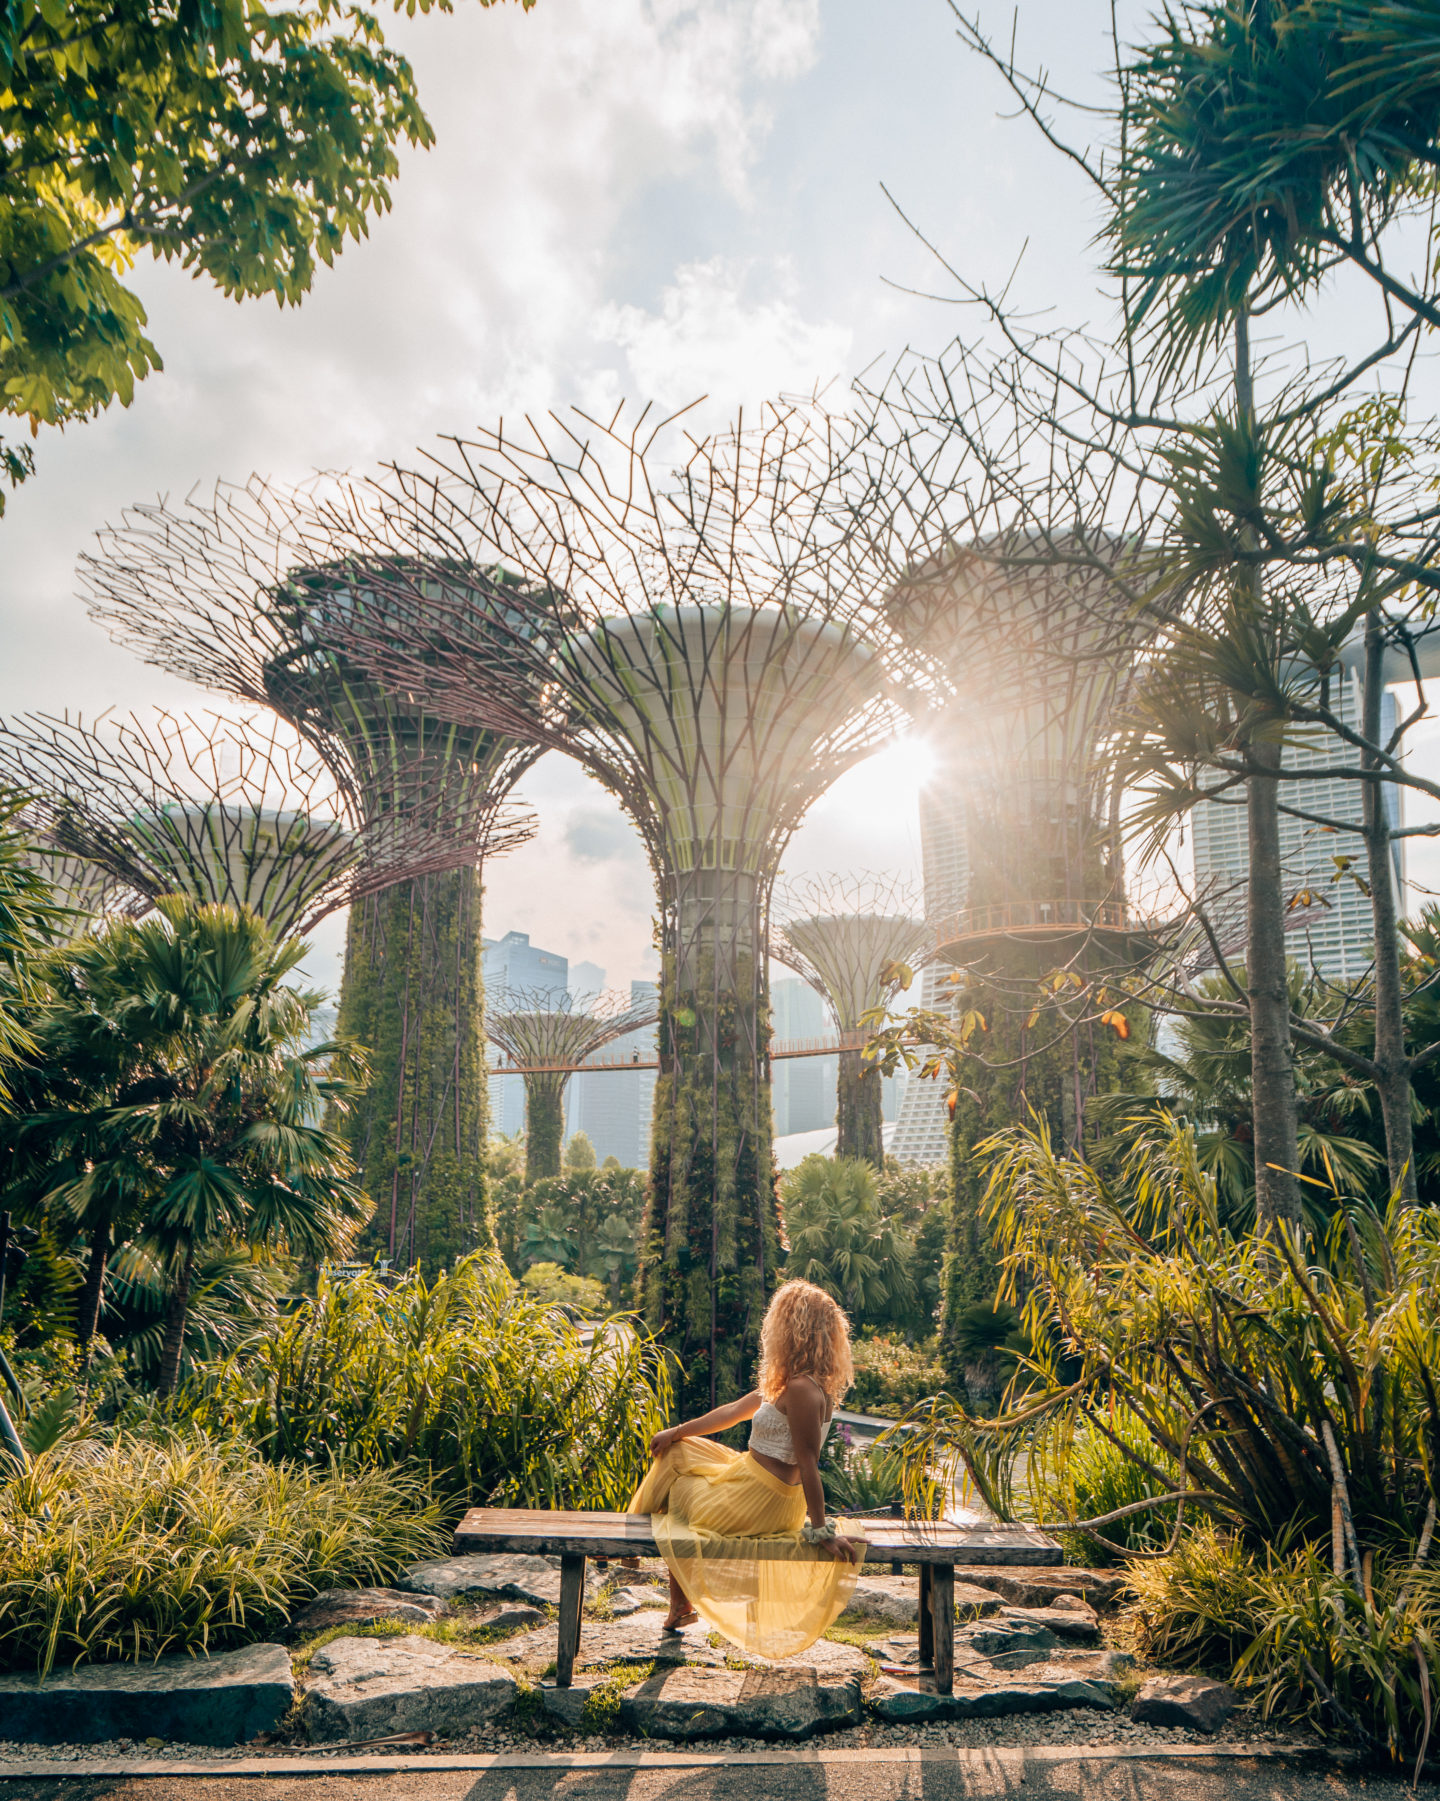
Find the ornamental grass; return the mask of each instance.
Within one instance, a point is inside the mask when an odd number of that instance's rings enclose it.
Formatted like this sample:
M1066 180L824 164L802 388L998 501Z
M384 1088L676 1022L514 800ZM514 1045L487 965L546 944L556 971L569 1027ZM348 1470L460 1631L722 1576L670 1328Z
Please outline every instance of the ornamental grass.
M194 1422L212 1432L242 1436L275 1460L421 1470L453 1515L464 1505L623 1508L648 1464L648 1439L667 1423L671 1389L662 1351L622 1320L584 1334L566 1308L544 1303L517 1285L498 1257L478 1254L432 1282L417 1274L390 1288L368 1274L349 1281L321 1281L317 1293L257 1348L199 1372L180 1400Z
M204 1654L254 1639L287 1620L295 1607L326 1587L389 1582L406 1564L444 1549L437 1508L422 1477L411 1472L356 1469L318 1472L267 1461L249 1447L191 1435L155 1443L120 1434L113 1442L65 1443L34 1458L30 1470L0 1485L0 1667L49 1669L87 1662L152 1659L166 1653Z

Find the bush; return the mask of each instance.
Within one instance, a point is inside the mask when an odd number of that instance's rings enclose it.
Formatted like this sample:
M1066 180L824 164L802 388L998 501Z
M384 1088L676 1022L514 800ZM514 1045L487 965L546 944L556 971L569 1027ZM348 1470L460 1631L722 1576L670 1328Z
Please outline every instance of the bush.
M521 1279L521 1288L543 1304L567 1306L588 1319L605 1314L606 1296L603 1286L593 1279L568 1273L556 1263L538 1263L531 1266Z
M0 1666L40 1669L86 1661L148 1660L167 1652L206 1652L255 1638L322 1587L389 1581L407 1564L443 1549L436 1508L419 1473L346 1469L324 1474L266 1462L248 1448L192 1436L157 1445L123 1435L109 1445L61 1446L34 1459L30 1470L0 1486Z
M315 1294L255 1352L217 1365L189 1385L182 1404L202 1428L242 1434L272 1458L387 1467L412 1463L426 1473L447 1503L555 1507L623 1507L648 1464L648 1440L665 1424L671 1398L665 1364L653 1343L631 1331L598 1331L587 1345L570 1314L524 1293L495 1255L476 1255L430 1283L417 1274L388 1289L369 1273L339 1284L322 1277Z
M897 1418L922 1400L945 1388L945 1373L936 1356L933 1340L913 1347L900 1340L878 1335L859 1338L853 1344L855 1383L847 1398L847 1405L861 1412Z
M1263 1714L1303 1718L1321 1731L1335 1731L1376 1754L1418 1759L1428 1736L1432 1699L1440 1684L1440 1574L1403 1559L1374 1557L1360 1588L1337 1575L1320 1549L1267 1547L1262 1557L1248 1552L1236 1537L1207 1524L1189 1532L1172 1556L1131 1567L1139 1645L1147 1654L1169 1662L1223 1669L1256 1699Z
M1131 1504L1174 1491L1178 1479L1170 1472L1150 1473L1138 1459L1143 1452L1154 1458L1155 1447L1136 1423L1120 1415L1114 1423L1081 1422L1063 1446L1050 1447L1052 1455L1036 1469L1035 1488L1039 1511L1048 1518L1092 1519L1124 1509ZM1121 1562L1123 1550L1161 1551L1169 1546L1176 1510L1174 1504L1138 1511L1110 1524L1104 1538L1082 1531L1061 1534L1071 1561L1090 1566ZM1119 1446L1105 1433L1112 1431L1124 1441Z

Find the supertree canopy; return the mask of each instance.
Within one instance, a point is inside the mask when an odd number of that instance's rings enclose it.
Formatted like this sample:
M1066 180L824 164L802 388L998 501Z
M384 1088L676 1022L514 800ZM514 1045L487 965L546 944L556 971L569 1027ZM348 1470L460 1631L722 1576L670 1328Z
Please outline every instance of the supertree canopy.
M445 717L511 731L575 756L619 797L644 838L657 880L663 970L651 1174L640 1285L646 1318L680 1359L687 1399L698 1402L747 1380L779 1250L768 1083L767 914L779 855L807 807L842 771L892 732L900 716L887 688L884 651L894 637L874 601L894 579L883 558L855 554L835 498L845 470L817 414L772 410L758 429L684 445L687 461L662 488L655 468L675 435L645 421L531 425L521 442L500 431L458 443L427 473L394 472L386 484L386 601L353 621L346 654Z
M770 953L808 981L825 999L843 1040L864 1034L866 1017L888 1004L927 954L932 939L915 894L905 882L883 875L829 876L789 884L777 900ZM840 1051L837 1091L837 1156L862 1158L882 1169L884 1156L881 1077L878 1068L866 1061L862 1046L851 1044Z
M60 859L58 871L95 903L98 870L119 887L150 902L177 891L200 901L250 907L282 934L307 930L326 914L426 863L437 851L428 835L391 820L369 827L351 817L327 768L274 721L240 722L212 714L197 718L160 712L154 717L101 715L93 724L32 714L0 722L0 776L33 794L32 811L42 823L41 854Z
M487 1029L489 1037L523 1073L526 1099L525 1185L560 1174L564 1131L564 1099L569 1080L579 1064L619 1036L656 1021L656 1007L605 994L575 999L548 991L510 989L488 996Z
M102 538L102 554L82 565L94 615L144 659L210 688L276 709L321 753L361 819L417 821L449 846L449 857L367 896L350 910L338 1025L370 1048L372 1084L344 1127L377 1211L376 1230L393 1258L436 1265L491 1239L484 1185L484 1149L488 1120L483 1028L481 861L522 843L532 828L507 797L537 748L505 733L443 719L374 682L344 654L329 627L381 603L385 590L365 561L384 539L369 523L365 490L340 481L286 490L254 481L244 488L221 486L204 504L138 506Z
M898 628L952 673L957 696L930 727L948 779L963 802L970 873L965 905L948 925L957 960L968 962L988 951L1003 961L1005 943L1075 931L1103 934L1124 928L1124 893L1114 794L1098 757L1132 678L1138 652L1154 629L1089 553L1068 567L1037 546L998 540L979 548L959 551L918 570L888 598ZM1100 552L1114 562L1122 547L1106 543Z

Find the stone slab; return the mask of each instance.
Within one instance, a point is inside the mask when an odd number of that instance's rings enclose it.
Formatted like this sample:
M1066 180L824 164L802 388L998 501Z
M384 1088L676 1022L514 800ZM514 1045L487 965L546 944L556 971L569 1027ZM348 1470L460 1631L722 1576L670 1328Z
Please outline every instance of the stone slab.
M502 1609L493 1616L482 1619L479 1623L489 1629L515 1633L528 1631L543 1627L546 1623L546 1616L540 1609L527 1605L516 1604Z
M375 1738L401 1732L429 1730L447 1736L474 1730L513 1706L517 1685L513 1675L485 1656L419 1636L387 1638L340 1638L314 1653L303 1713L311 1740L322 1742Z
M367 1587L358 1589L322 1591L295 1614L288 1630L291 1638L311 1636L338 1626L368 1624L384 1619L396 1619L409 1624L427 1624L445 1612L445 1602L433 1594Z
M1063 1607L1057 1604L1043 1608L1006 1608L1004 1619L1045 1628L1059 1638L1092 1643L1099 1637L1099 1618L1093 1607L1082 1601L1073 1601L1071 1605Z
M881 1718L888 1721L976 1719L1066 1710L1079 1707L1112 1709L1115 1704L1113 1693L1106 1685L1071 1676L1057 1681L1014 1681L970 1682L958 1678L950 1695L882 1676L871 1696L872 1705Z
M957 1584L962 1580L987 1588L1015 1607L1047 1607L1059 1594L1076 1594L1095 1607L1103 1609L1117 1604L1124 1594L1126 1582L1123 1572L1067 1566L1000 1567L963 1565L956 1568Z
M405 1591L427 1593L448 1601L468 1592L529 1602L533 1605L558 1606L560 1595L559 1559L546 1556L498 1553L462 1555L415 1565L397 1580L397 1586ZM587 1565L586 1596L591 1598L601 1584L598 1575Z
M635 1583L615 1589L610 1598L610 1607L615 1617L625 1617L645 1608L668 1609L668 1593L656 1585L645 1583Z
M1235 1690L1228 1684L1191 1676L1165 1676L1152 1679L1141 1688L1132 1707L1132 1717L1139 1722L1161 1726L1182 1727L1212 1732L1225 1722L1236 1706L1238 1698Z
M644 1736L683 1742L726 1735L803 1741L819 1731L860 1723L862 1708L862 1682L858 1671L838 1679L809 1665L808 1661L737 1670L675 1666L658 1668L649 1678L625 1690L621 1697L621 1725Z
M957 1630L955 1644L957 1659L963 1652L991 1659L1054 1649L1061 1641L1046 1625L1004 1614L994 1618L971 1623Z
M624 1620L583 1621L575 1667L576 1674L618 1663L688 1664L696 1667L722 1668L743 1656L724 1639L712 1645L710 1630L700 1621L674 1634L661 1630L662 1617L654 1610L646 1609ZM826 1675L866 1673L870 1664L865 1652L853 1645L821 1639L795 1660L776 1666L759 1657L743 1659L756 1668L808 1666ZM485 1655L535 1671L554 1661L558 1646L558 1627L552 1622L544 1628L487 1646Z
M294 1685L288 1653L277 1644L259 1644L206 1657L170 1656L142 1664L87 1665L53 1672L43 1680L31 1674L0 1674L0 1740L46 1744L79 1744L152 1737L200 1745L230 1746L275 1728L293 1703Z

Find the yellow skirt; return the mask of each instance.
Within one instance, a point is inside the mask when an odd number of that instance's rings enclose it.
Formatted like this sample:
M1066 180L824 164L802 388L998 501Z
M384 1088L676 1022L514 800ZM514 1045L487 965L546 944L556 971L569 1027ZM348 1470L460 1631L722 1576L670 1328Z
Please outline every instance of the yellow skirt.
M802 1487L786 1484L751 1457L700 1436L680 1440L653 1464L629 1504L628 1512L652 1514L653 1534L667 1566L702 1619L743 1651L774 1659L797 1655L816 1641L851 1602L860 1564L834 1558L799 1537L807 1513Z

